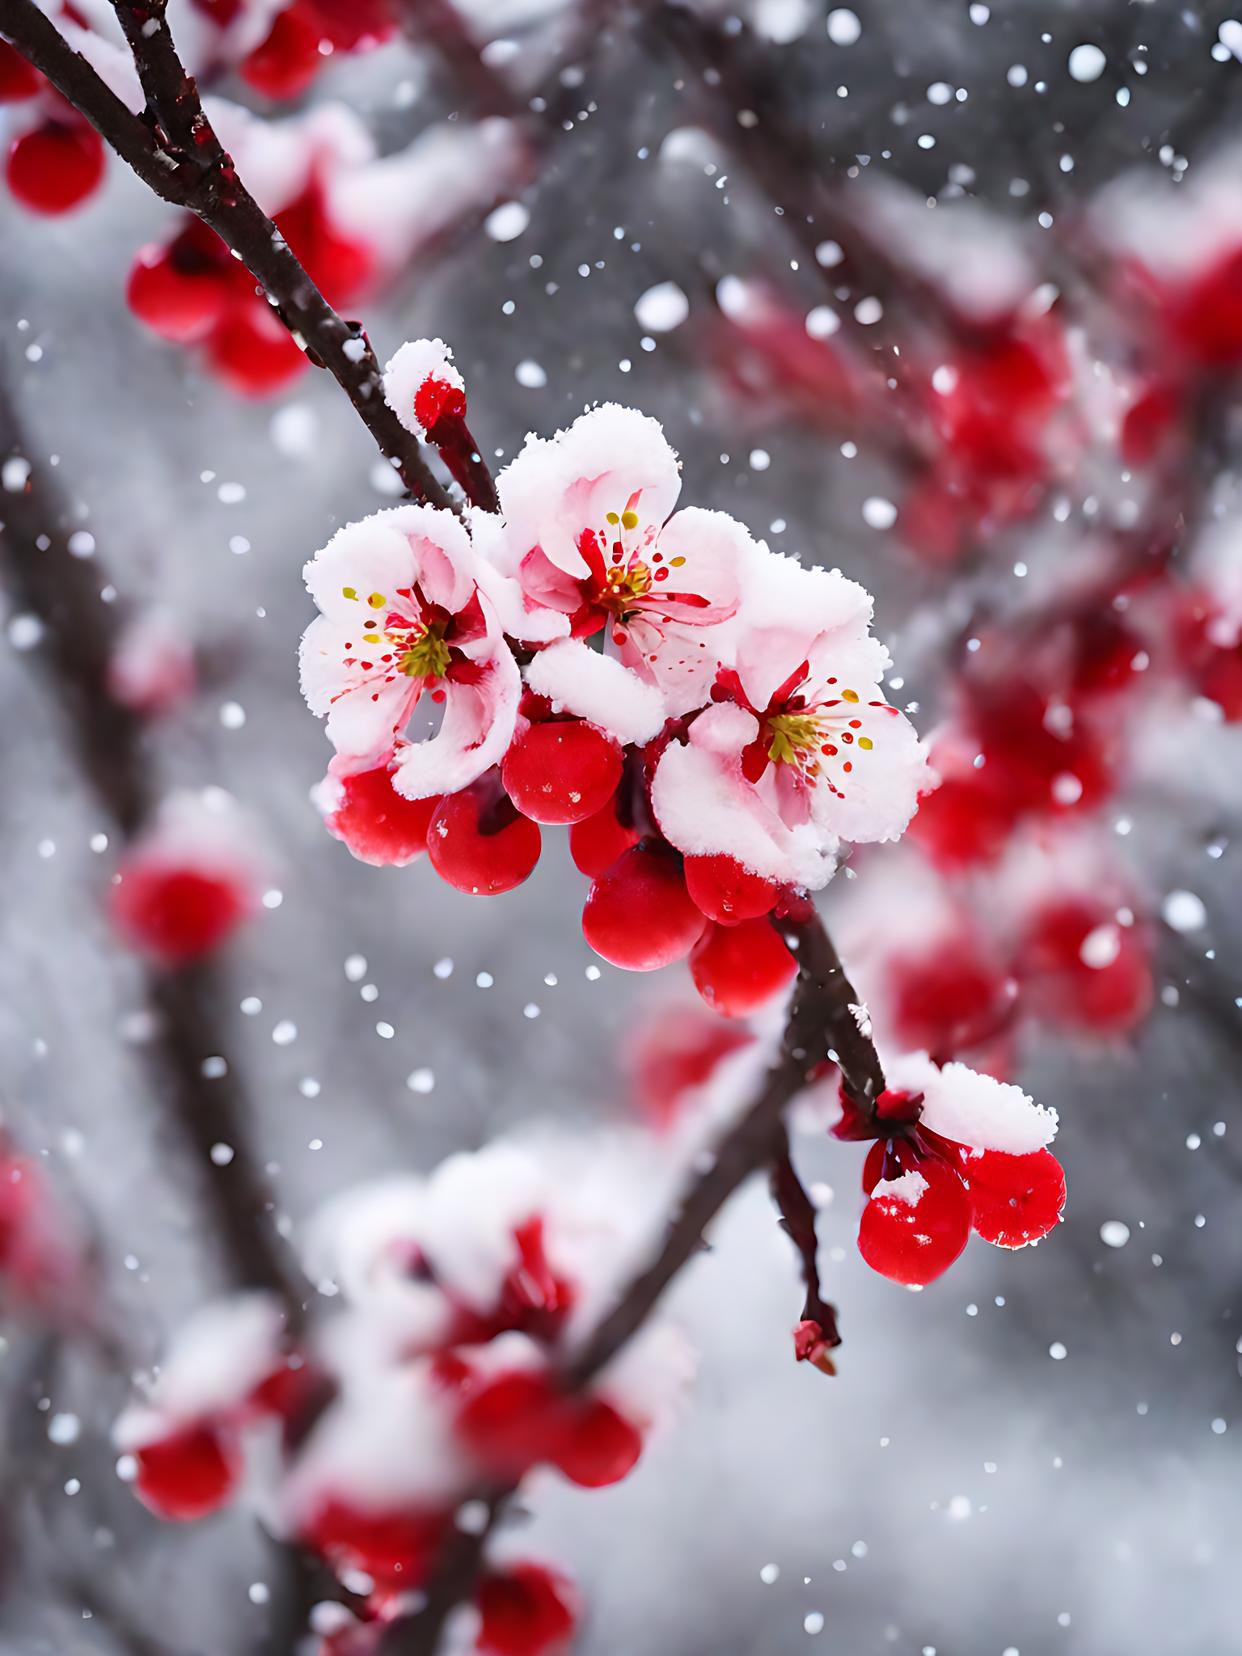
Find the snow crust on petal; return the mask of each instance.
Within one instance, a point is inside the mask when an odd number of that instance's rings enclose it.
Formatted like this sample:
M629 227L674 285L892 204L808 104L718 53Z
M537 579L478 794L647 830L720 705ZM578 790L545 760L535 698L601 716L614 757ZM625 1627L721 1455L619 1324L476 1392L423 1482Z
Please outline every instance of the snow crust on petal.
M671 743L659 761L652 784L652 804L663 834L685 855L728 855L759 876L816 890L831 878L837 846L834 838L815 823L787 824L742 775L739 751L757 732L757 722L740 708L711 708L694 723L689 744ZM748 720L751 734L738 741L739 720ZM721 751L714 745L721 736L732 750Z
M743 523L722 511L690 506L673 513L660 531L659 547L667 563L676 557L686 560L671 573L668 584L671 589L685 588L707 601L706 609L699 607L682 612L664 595L663 600L677 620L726 620L737 610L752 561L760 555L760 547Z
M586 576L587 567L577 547L583 530L606 531L608 513L636 512L640 535L653 536L671 512L680 491L680 464L656 419L612 403L592 409L549 440L529 435L523 448L497 479L497 489L517 560L537 546L554 565L576 577Z
M277 1361L284 1322L279 1302L273 1295L256 1292L238 1295L196 1311L176 1332L145 1403L123 1412L114 1429L115 1440L122 1449L133 1449L167 1431L169 1422L177 1425L198 1420L241 1403L272 1371Z
M353 624L359 620L359 593L363 602L372 590L387 594L410 581L414 570L408 543L390 512L380 512L341 527L304 566L303 577L311 597L322 614L342 623Z
M430 738L402 746L397 753L393 778L394 789L409 800L455 792L468 786L503 758L513 737L521 693L521 674L511 653L503 644L495 655L477 663L478 676L469 682L451 678L443 682L445 697L443 718L438 732Z
M517 577L517 565L511 555L511 544L506 525L497 514L473 510L469 514L471 534L478 561L476 576L480 588L492 605L500 629L504 634L521 642L534 645L549 643L570 635L571 622L568 614L540 603L534 595L525 589Z
M1001 1082L958 1061L938 1068L926 1054L908 1054L887 1065L889 1086L925 1094L921 1122L933 1131L955 1142L972 1148L1024 1155L1046 1147L1054 1138L1059 1124L1056 1110L1037 1104L1015 1084Z
M383 381L385 399L405 429L420 440L426 440L426 433L414 414L416 396L428 377L464 392L464 380L452 361L452 350L439 338L406 341L385 365Z
M796 626L810 636L847 628L861 635L866 632L872 617L873 599L864 587L843 575L839 569L807 568L794 557L772 552L764 543L758 543L757 554L743 565L742 617L746 628L759 628Z
M844 798L818 790L824 797L816 816L840 839L855 843L877 843L899 839L915 813L920 795L932 782L926 749L909 721L902 714L881 714L864 723L875 744L871 752L855 755L848 786L843 789ZM863 706L883 699L877 686L859 686Z
M578 640L566 639L538 653L525 670L528 687L549 699L555 712L566 712L592 723L624 745L642 745L653 738L663 726L667 714L661 693L613 657L603 655Z
M925 1177L916 1170L911 1170L893 1179L880 1180L873 1188L871 1194L872 1199L891 1199L912 1207L916 1207L929 1186Z

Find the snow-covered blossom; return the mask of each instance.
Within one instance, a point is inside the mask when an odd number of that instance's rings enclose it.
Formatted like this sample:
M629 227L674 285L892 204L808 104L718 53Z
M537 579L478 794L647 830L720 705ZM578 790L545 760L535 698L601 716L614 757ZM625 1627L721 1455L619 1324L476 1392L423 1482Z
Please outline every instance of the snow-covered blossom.
M326 718L327 734L340 754L365 770L396 755L393 786L408 799L453 792L466 787L502 758L512 736L520 693L520 674L476 575L476 560L467 530L448 510L404 504L345 527L305 567L306 582L322 614L306 629L301 648L301 685L313 712ZM397 745L424 693L443 710L439 731L425 739Z
M657 422L632 410L603 404L549 440L532 437L496 481L506 525L505 566L534 602L569 616L575 636L589 637L600 631L625 667L663 692L670 713L681 713L700 703L728 649L728 623L737 611L744 565L755 546L744 527L725 514L691 507L672 515L680 490L679 463Z
M330 830L365 862L400 867L427 850L432 868L456 888L475 895L507 893L527 878L541 857L541 827L568 826L574 863L593 880L583 913L584 936L599 955L626 969L652 970L688 956L698 992L724 1016L748 1016L785 989L797 965L775 926L797 890L824 885L844 843L897 838L931 779L916 733L879 687L890 658L870 633L871 597L846 577L775 555L726 514L676 506L681 484L677 458L656 421L632 410L604 404L549 440L532 436L496 482L500 511L399 506L341 530L307 567L307 584L322 613L302 639L302 686L312 710L323 717L337 754L315 796ZM408 431L432 439L457 479L474 482L463 383L442 340L411 340L388 363L384 393ZM408 728L426 693L443 715L436 735Z
M554 713L566 713L585 720L606 731L624 745L643 746L659 733L668 715L664 699L655 687L627 670L617 658L604 655L576 638L555 642L535 656L526 671L526 683L532 691L548 700Z
M889 662L886 650L868 634L872 602L864 590L835 571L807 570L792 560L769 554L757 568L739 619L736 668L724 670L713 689L713 704L690 725L684 741L670 743L659 763L651 793L656 816L668 840L689 856L730 855L759 877L815 888L827 882L840 842L892 840L905 828L929 779L923 749L907 719L886 701L878 684Z

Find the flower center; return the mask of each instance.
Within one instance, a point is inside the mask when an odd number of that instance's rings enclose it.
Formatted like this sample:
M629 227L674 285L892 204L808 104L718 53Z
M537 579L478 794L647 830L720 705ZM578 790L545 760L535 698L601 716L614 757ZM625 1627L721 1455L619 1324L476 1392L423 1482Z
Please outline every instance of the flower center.
M853 768L850 749L869 751L874 745L872 738L862 733L863 723L858 716L860 697L848 687L808 705L802 695L797 696L781 711L768 713L763 723L767 759L772 763L792 765L808 783L818 781L825 775L824 761L842 760L841 769L848 774Z
M389 610L381 625L378 612L369 630L362 633L362 642L373 647L387 645L396 656L384 655L382 661L395 665L397 671L408 677L432 681L444 677L452 661L451 650L445 639L452 617L433 620L409 617L391 609L391 601L385 593L373 592L363 601L354 587L343 587L342 594L348 600L362 602L373 611ZM415 601L416 595L408 589L401 589L399 596L404 600Z
M653 584L652 571L644 561L634 561L627 568L615 563L607 569L604 583L597 596L597 603L622 616L651 591Z
M387 638L401 651L397 665L400 672L409 677L429 680L442 678L450 665L450 649L444 639L444 625L421 626L417 623L408 628L387 630Z
M767 732L770 739L767 757L775 763L790 763L806 766L822 743L824 723L814 713L781 713L768 717Z

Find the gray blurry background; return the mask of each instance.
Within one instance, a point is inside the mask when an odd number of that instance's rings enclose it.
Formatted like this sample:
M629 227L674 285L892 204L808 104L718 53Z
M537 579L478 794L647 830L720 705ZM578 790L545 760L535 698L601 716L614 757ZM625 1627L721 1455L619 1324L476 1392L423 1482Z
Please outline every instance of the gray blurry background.
M1021 1078L1060 1112L1071 1194L1066 1223L1045 1247L1017 1256L976 1245L931 1291L913 1296L869 1273L853 1250L857 1151L810 1142L798 1147L807 1175L836 1187L823 1221L826 1278L846 1337L836 1381L792 1364L788 1334L800 1303L793 1260L759 1185L738 1198L671 1302L702 1353L695 1400L624 1485L600 1494L543 1490L528 1540L563 1557L586 1589L588 1656L921 1652L949 1656L1215 1656L1238 1649L1240 1231L1235 853L1208 860L1205 842L1234 828L1214 797L1126 802L1152 891L1188 884L1208 903L1212 963L1165 957L1159 981L1184 986L1134 1045L1102 1052L1051 1041L1032 1053ZM383 504L366 435L333 385L311 373L271 405L245 405L131 320L122 293L133 249L167 225L167 212L114 164L103 197L67 221L35 222L0 197L0 372L21 427L3 443L30 458L58 560L69 528L88 527L98 543L94 577L128 607L159 601L181 618L204 652L207 682L196 700L144 738L157 786L221 784L263 821L283 899L236 939L208 989L219 1048L246 1103L246 1154L295 1228L323 1196L392 1166L422 1167L532 1116L589 1124L628 1112L619 1054L642 1006L685 989L677 970L648 982L591 963L578 929L581 882L555 832L527 886L489 903L455 894L424 868L366 869L326 835L307 797L330 751L296 691L295 643L309 615L299 567L339 524ZM801 425L759 425L701 372L695 344L716 278L764 270L809 308L823 293L745 168L659 163L662 139L696 119L695 87L653 20L624 14L596 41L581 97L598 111L548 142L524 235L499 245L473 226L366 311L380 359L407 336L450 339L469 386L475 434L498 456L571 420L587 400L618 397L660 417L685 463L684 500L731 510L778 548L843 566L874 588L884 637L947 602L945 585L864 524L859 503L886 487L882 460ZM0 1046L6 1122L96 1230L102 1271L146 1360L181 1315L224 1283L202 1190L213 1172L187 1143L143 1046L146 982L100 915L118 837L78 763L45 649L15 649L0 640L0 867L4 868ZM1208 55L1226 8L1000 3L988 10L951 0L857 0L862 36L847 52L828 41L822 0L810 0L806 33L790 45L747 45L831 177L863 155L928 194L968 166L970 192L1023 224L1044 204L1067 212L1116 172L1227 133L1242 67ZM116 1482L104 1435L125 1388L11 1323L0 1366L7 1388L0 1650L26 1652L288 1653L283 1565L243 1514L182 1530L149 1520ZM316 93L344 96L393 147L464 105L439 60L401 46L330 71ZM554 89L564 19L474 0L475 27L519 40L522 85ZM635 299L668 278L692 296L689 322L644 350ZM310 454L291 458L272 438L273 416L293 406L314 424ZM1065 71L1068 49L1087 39L1109 51L1106 79L1078 87ZM1142 97L1124 112L1111 95L1142 44ZM88 1575L106 1590L86 1621L65 1584ZM48 1443L50 1418L80 1416L78 1442ZM1047 79L1042 96L1007 83L1015 63ZM933 662L914 689L931 717L937 702ZM933 107L926 88L944 80L967 100ZM1109 1218L1131 1227L1123 1249L1099 1239ZM1221 735L1221 774L1237 774L1239 746ZM521 362L539 363L547 385L519 384Z

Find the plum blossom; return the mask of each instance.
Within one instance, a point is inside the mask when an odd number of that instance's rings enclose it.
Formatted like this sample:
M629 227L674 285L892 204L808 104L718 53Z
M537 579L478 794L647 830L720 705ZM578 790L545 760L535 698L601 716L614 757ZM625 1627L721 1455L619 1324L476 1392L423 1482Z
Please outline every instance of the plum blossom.
M713 704L691 722L685 740L669 743L655 774L651 799L663 833L685 855L730 855L758 876L816 888L827 882L840 843L894 840L904 830L929 779L923 748L907 719L887 702L878 684L888 664L887 652L868 632L872 605L865 590L836 571L807 570L793 560L767 554L740 613L735 666L721 671L711 692Z
M326 719L326 732L339 754L365 770L394 757L393 787L407 798L421 798L466 788L502 757L513 735L521 687L518 667L504 640L492 603L478 584L478 561L467 531L450 512L420 505L401 505L345 527L305 566L306 583L322 614L307 627L301 646L301 687L313 712ZM399 741L424 692L444 711L438 732L424 741Z
M603 631L605 644L634 675L659 687L674 715L699 704L720 663L728 657L730 623L738 608L744 564L757 550L746 528L725 514L691 507L671 515L680 491L679 462L656 420L612 404L596 407L549 440L532 437L496 481L507 533L496 554L501 568L517 577L528 601L568 616L575 636L588 637Z

